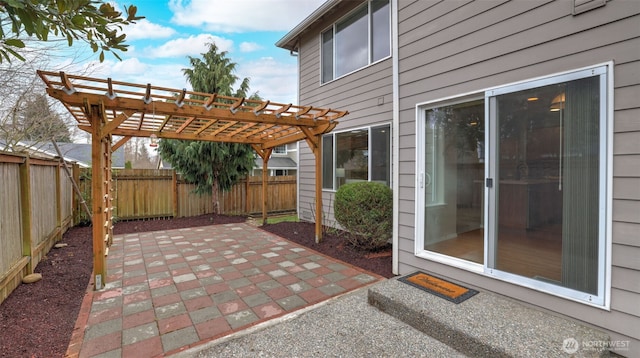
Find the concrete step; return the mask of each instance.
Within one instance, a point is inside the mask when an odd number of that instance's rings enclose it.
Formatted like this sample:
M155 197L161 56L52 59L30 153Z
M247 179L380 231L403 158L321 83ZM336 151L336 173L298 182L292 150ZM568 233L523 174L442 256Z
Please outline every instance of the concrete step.
M346 294L262 323L258 325L183 351L171 356L172 358L265 357L279 358L284 357L314 358L334 357L357 358L432 357L463 358L467 357L449 346L378 310L367 303L367 288L362 288Z
M605 333L569 320L524 305L504 297L488 292L481 292L459 304L455 304L444 299L394 279L390 279L368 289L368 300L369 304L468 356L483 357L608 357L610 352L599 343L610 341L610 337Z

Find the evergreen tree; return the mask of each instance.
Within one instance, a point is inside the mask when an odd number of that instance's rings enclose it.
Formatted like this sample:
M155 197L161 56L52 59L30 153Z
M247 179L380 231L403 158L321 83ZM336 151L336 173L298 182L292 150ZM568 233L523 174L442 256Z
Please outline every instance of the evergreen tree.
M195 193L212 193L214 213L219 213L219 192L229 190L235 183L248 174L254 165L254 150L247 144L196 141L170 140L164 139L159 142L158 151L162 158L170 163L184 178L188 182L196 185ZM249 90L249 78L244 78L235 92L233 87L239 78L234 73L236 64L226 57L227 51L220 52L215 44L209 44L209 50L202 54L202 58L189 57L192 68L182 70L195 92L214 93L239 97L246 97ZM256 93L250 98L259 98Z

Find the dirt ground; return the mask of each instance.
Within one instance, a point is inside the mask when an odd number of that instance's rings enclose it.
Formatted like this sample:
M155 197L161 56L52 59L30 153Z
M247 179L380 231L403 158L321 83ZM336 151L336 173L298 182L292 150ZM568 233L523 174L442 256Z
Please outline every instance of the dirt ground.
M61 242L69 245L59 249L52 249L38 265L34 271L43 274L43 279L33 284L21 284L0 306L0 357L64 357L92 271L92 246L91 227L73 227L65 234ZM377 253L362 252L346 245L338 233L328 232L323 235L323 241L319 244L315 244L315 228L313 223L282 222L277 224L265 225L263 229L324 254L388 278L393 277L390 246ZM203 215L197 217L157 220L118 222L114 227L114 234L120 234L242 222L246 221L246 217Z

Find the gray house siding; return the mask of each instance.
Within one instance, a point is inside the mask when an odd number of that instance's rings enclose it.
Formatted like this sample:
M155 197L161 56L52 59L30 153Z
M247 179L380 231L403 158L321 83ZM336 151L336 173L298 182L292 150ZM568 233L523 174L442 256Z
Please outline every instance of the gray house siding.
M387 58L327 83L320 85L320 33L330 26L351 10L363 3L362 1L349 1L340 4L341 9L328 15L324 20L306 31L300 42L299 57L300 70L299 85L299 101L301 105L321 106L349 111L349 115L341 119L334 132L339 132L347 129L382 124L390 124L392 120L392 61ZM315 167L315 158L306 143L300 145L299 162L299 205L298 212L301 219L314 221L315 183L316 178ZM324 224L335 225L333 214L334 190L323 190L323 208Z
M399 130L399 213L398 222L400 275L424 269L487 290L491 290L574 318L607 330L614 340L631 340L629 356L640 356L640 258L640 120L640 2L614 0L599 8L573 16L573 1L419 1L411 2L399 0L399 65L400 127L393 130ZM598 64L614 61L613 206L611 288L611 306L609 311L574 302L463 270L419 258L414 255L415 211L416 104L478 91L492 87Z

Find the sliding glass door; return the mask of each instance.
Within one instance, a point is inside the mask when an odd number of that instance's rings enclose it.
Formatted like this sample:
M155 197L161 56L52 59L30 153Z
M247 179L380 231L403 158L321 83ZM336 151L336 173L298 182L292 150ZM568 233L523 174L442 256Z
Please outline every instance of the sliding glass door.
M424 218L425 230L424 249L433 252L481 264L484 260L483 196L484 158L484 101L479 99L426 109L423 113L426 123L424 127L425 148L423 180L424 194Z
M607 229L607 216L610 211L608 155L607 90L607 65L506 86L486 91L483 97L440 102L418 108L418 154L417 228L416 253L420 256L465 268L483 271L487 274L519 284L596 304L604 304L605 256Z
M554 285L561 289L575 290L592 297L598 295L603 279L601 274L603 223L600 213L605 206L605 180L602 153L606 152L603 91L606 77L601 73L594 75L590 72L584 73L502 88L487 95L492 149L489 176L492 185L488 189L490 199L489 212L494 214L489 218L488 253L488 270L528 279L532 286Z

